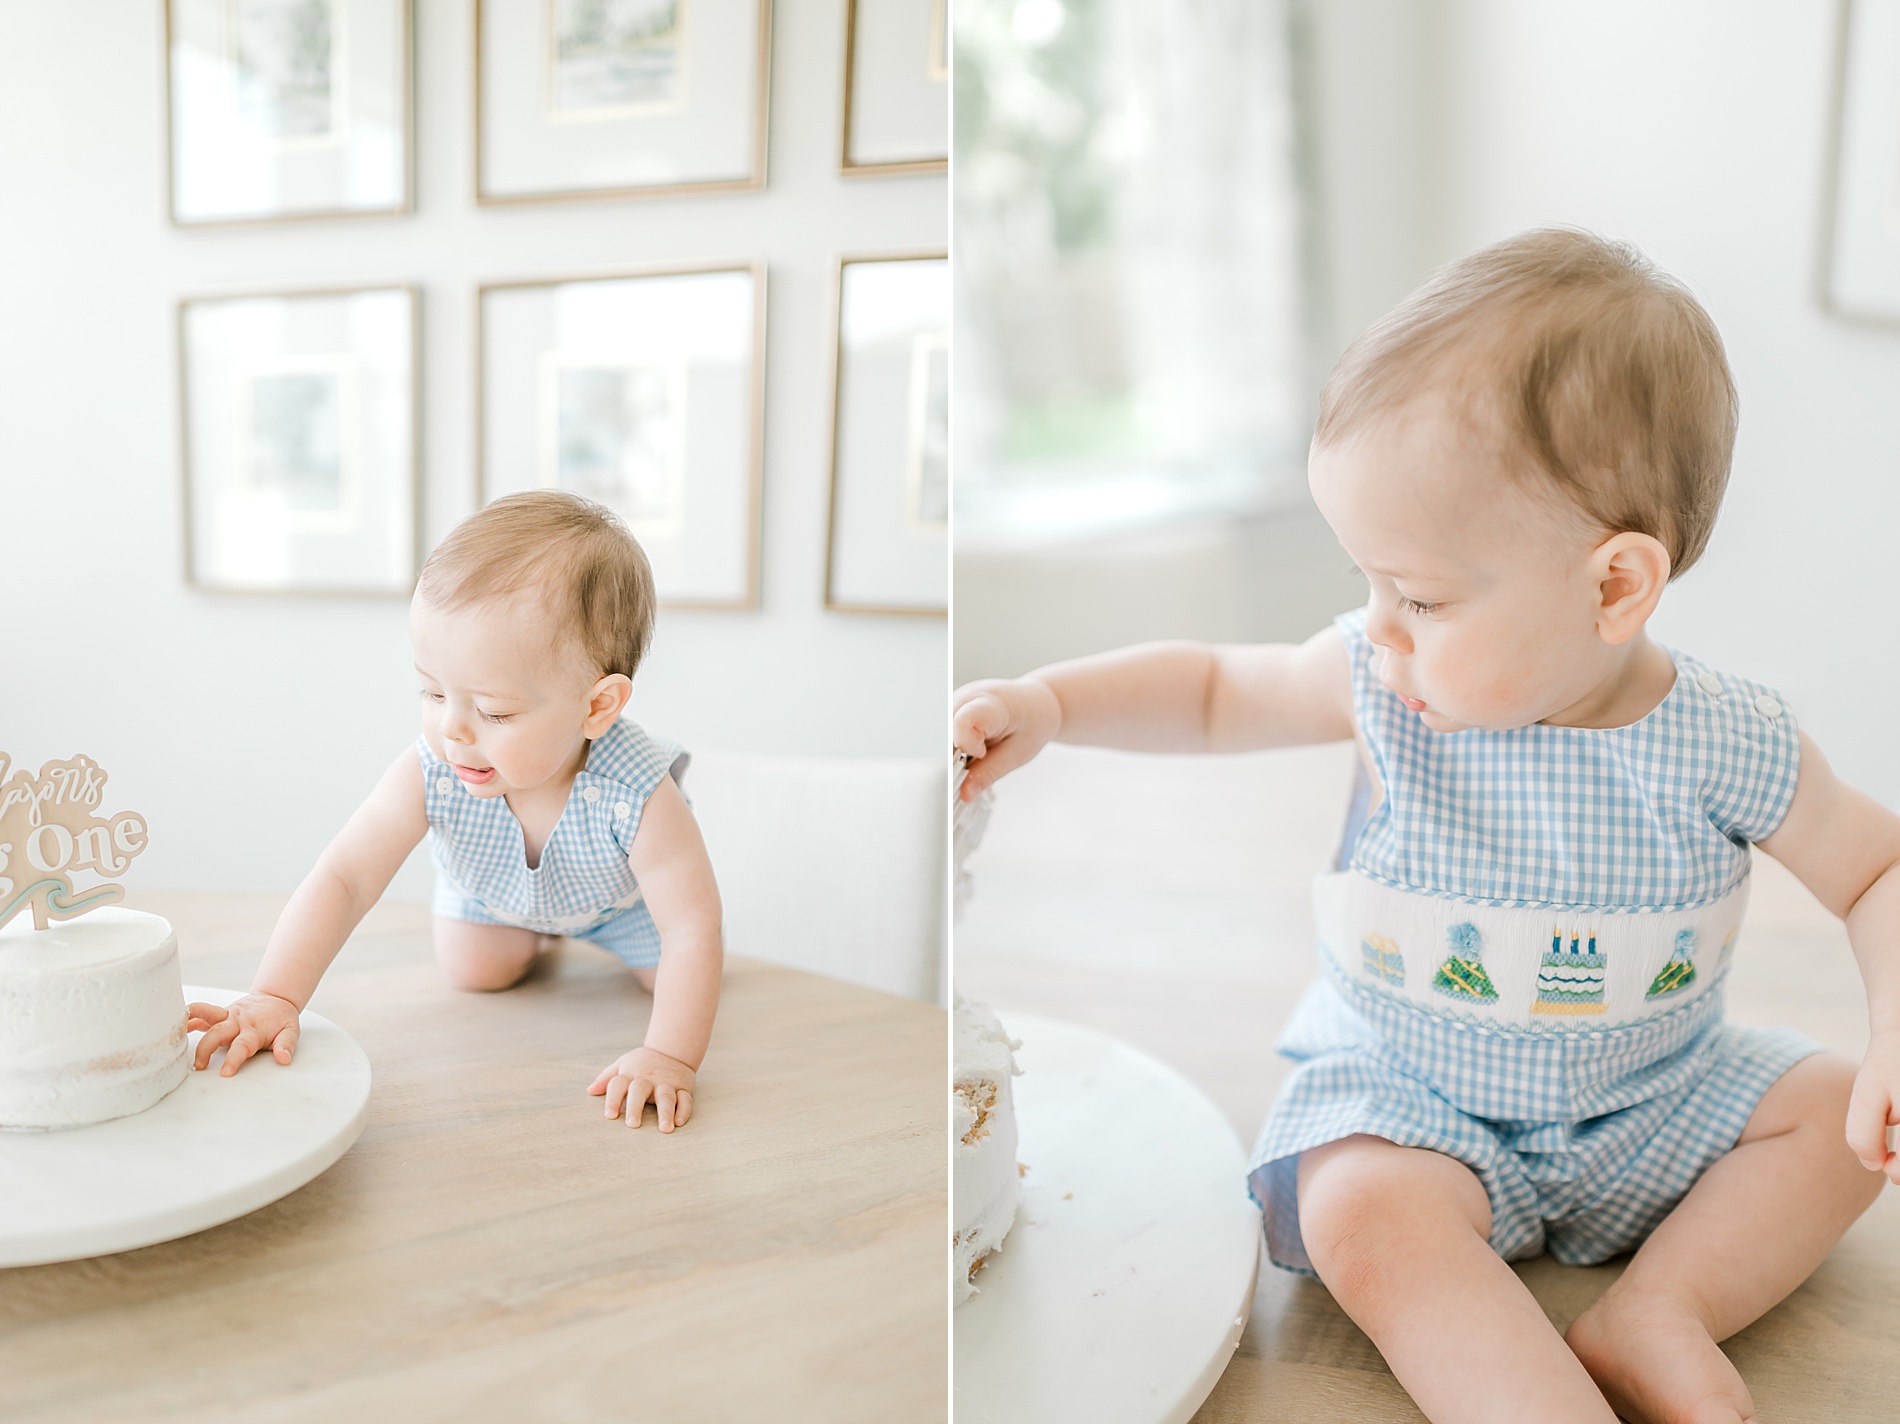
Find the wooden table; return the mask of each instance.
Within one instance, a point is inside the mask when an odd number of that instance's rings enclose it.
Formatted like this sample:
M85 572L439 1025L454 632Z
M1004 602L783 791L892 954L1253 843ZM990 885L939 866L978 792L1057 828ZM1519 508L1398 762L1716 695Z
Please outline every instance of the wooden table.
M934 1007L755 961L732 959L693 1122L670 1137L608 1121L585 1089L601 1066L640 1040L651 1002L606 954L566 944L512 992L484 996L451 990L431 963L426 907L385 904L367 918L312 1002L362 1043L376 1073L368 1126L353 1150L314 1183L247 1217L182 1240L89 1261L0 1271L0 1420L459 1421L941 1420L947 1418L946 1016ZM282 897L149 894L132 900L177 926L187 982L245 986Z

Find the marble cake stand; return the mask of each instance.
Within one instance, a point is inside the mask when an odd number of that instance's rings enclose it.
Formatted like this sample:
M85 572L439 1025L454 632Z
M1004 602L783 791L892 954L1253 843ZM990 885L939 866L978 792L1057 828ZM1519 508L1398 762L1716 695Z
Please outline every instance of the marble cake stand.
M286 1068L267 1056L254 1059L228 1080L217 1076L218 1057L205 1072L191 1072L179 1087L144 1113L72 1130L0 1133L0 1267L31 1265L115 1253L190 1234L241 1216L292 1192L328 1168L354 1143L366 1122L371 1078L368 1060L350 1035L320 1015L305 1012L294 1062ZM185 999L222 1004L238 998L241 991L186 985Z
M1245 1192L1245 1155L1233 1131L1209 1100L1176 1071L1112 1037L1071 1023L998 1010L1006 1031L1023 1042L1014 1087L1025 1176L1016 1225L976 1278L980 1294L954 1311L956 1418L967 1424L1186 1424L1213 1388L1239 1341L1252 1299L1260 1250L1260 1215Z

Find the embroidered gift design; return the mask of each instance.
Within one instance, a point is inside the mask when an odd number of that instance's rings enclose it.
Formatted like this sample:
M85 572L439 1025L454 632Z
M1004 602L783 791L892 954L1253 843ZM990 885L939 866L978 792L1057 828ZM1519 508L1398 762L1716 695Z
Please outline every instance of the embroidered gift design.
M1537 982L1537 995L1532 1012L1546 1015L1594 1015L1605 1013L1605 957L1599 953L1594 932L1589 935L1586 949L1580 947L1580 936L1573 932L1565 949L1561 930L1554 930L1550 952L1541 961Z
M1369 934L1362 941L1363 968L1366 974L1396 987L1403 987L1405 980L1405 967L1402 952L1396 942L1377 934Z
M1695 983L1696 970L1692 960L1698 941L1697 933L1692 927L1677 931L1671 956L1652 981L1645 995L1646 1001L1652 1001L1680 991Z
M1447 933L1449 953L1433 977L1432 988L1455 1000L1489 1004L1497 1001L1498 994L1481 962L1482 938L1477 927L1468 921L1451 926Z

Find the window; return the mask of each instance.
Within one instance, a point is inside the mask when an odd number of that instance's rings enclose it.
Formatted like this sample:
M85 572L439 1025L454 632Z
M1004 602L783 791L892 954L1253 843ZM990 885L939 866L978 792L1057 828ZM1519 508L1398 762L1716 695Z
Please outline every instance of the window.
M1266 505L1299 477L1308 425L1288 10L1271 0L958 0L956 9L956 448L958 538L977 542L1111 529L1186 513Z

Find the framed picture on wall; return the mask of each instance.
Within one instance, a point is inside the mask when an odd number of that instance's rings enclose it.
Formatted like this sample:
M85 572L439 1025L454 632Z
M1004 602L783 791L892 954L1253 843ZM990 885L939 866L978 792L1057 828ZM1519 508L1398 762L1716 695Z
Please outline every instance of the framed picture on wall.
M947 169L949 145L949 94L950 0L846 0L842 150L841 171L850 176L941 171Z
M187 298L178 305L185 563L188 584L210 591L408 595L417 573L419 516L418 387L419 292L409 286Z
M411 9L409 0L167 0L165 7L170 220L181 226L402 213L413 208Z
M1820 298L1826 308L1846 316L1900 323L1900 0L1851 0L1843 5L1837 67L1836 120L1832 186L1821 252Z
M765 185L771 0L476 0L476 201L490 203L640 196L755 188Z
M829 539L826 566L826 606L837 610L938 615L947 611L949 567L949 263L942 253L842 258L838 270Z
M751 264L654 270L596 277L503 282L481 286L478 296L478 503L531 488L565 488L602 502L621 514L649 556L660 602L672 606L751 608L758 602L765 297L765 268Z

